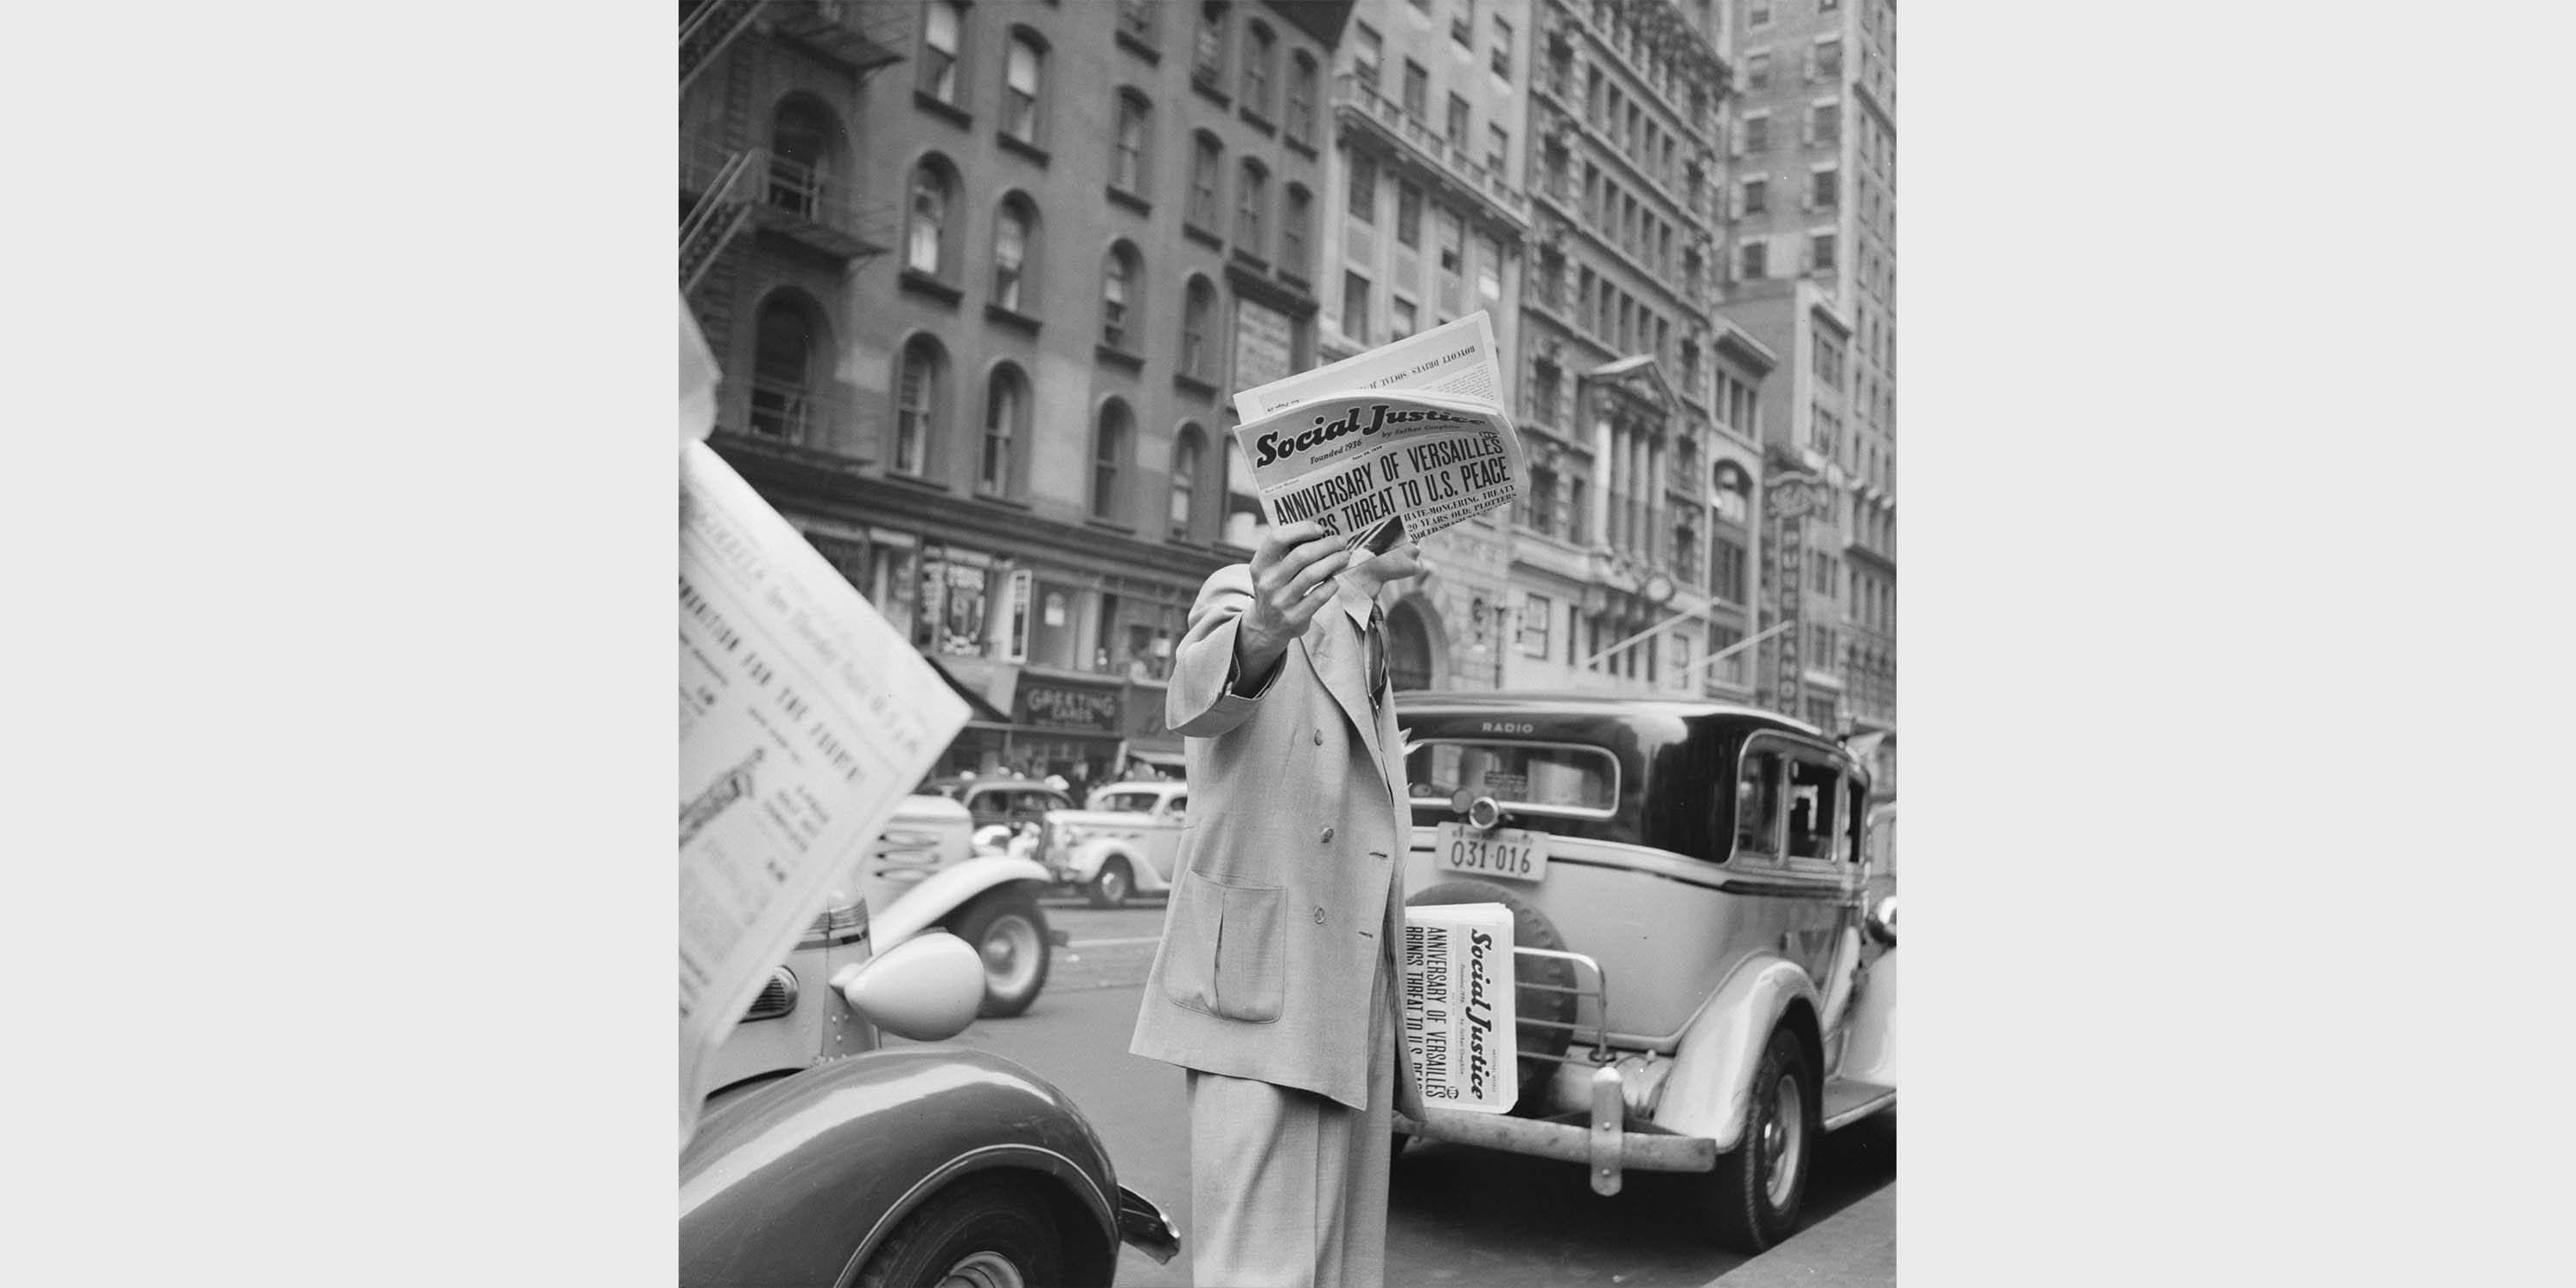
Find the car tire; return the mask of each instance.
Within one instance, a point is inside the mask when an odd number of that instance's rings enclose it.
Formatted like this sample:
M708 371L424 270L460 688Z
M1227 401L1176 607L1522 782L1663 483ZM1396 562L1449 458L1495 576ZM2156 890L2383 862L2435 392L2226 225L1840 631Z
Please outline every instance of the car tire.
M1034 1002L1044 985L1050 967L1050 945L1045 919L1034 896L1017 886L1004 886L989 892L968 904L950 929L975 949L985 965L986 993L978 1013L985 1018L1005 1018L1021 1014Z
M1738 1146L1718 1158L1715 1170L1701 1180L1719 1242L1746 1255L1759 1254L1786 1239L1793 1232L1823 1136L1817 1081L1802 1043L1786 1028L1774 1030L1757 1065Z
M1536 1019L1565 1025L1575 1019L1577 1000L1573 993L1556 990L1575 987L1577 975L1570 963L1554 959L1514 960L1520 986L1515 991L1516 1013L1520 1020L1517 1037L1521 1094L1513 1112L1524 1114L1544 1111L1547 1088L1572 1036L1568 1030L1528 1022ZM1439 883L1406 899L1407 906L1494 902L1502 904L1513 914L1515 947L1565 951L1568 946L1547 917L1521 897L1494 883L1474 879Z
M1064 1239L1045 1203L1025 1187L1001 1178L968 1178L937 1195L904 1219L869 1259L856 1281L859 1288L919 1288L961 1282L992 1288L1029 1288L1066 1283Z
M1112 910L1124 907L1133 888L1132 870L1124 858L1112 857L1105 861L1086 889L1090 904L1095 908Z

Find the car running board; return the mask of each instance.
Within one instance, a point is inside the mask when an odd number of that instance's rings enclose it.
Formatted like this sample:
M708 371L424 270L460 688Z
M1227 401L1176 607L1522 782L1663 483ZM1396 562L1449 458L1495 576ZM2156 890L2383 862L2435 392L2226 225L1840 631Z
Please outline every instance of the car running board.
M1850 1079L1835 1079L1827 1082L1822 1089L1822 1122L1826 1131L1836 1130L1867 1116L1895 1106L1897 1088Z

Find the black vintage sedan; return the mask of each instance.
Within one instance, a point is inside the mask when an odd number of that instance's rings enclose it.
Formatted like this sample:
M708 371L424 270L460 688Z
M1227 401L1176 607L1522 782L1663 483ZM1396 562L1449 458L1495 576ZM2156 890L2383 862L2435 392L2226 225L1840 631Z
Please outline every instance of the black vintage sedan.
M1178 1240L1154 1204L1120 1186L1105 1148L1079 1110L1047 1081L1006 1058L941 1045L885 1048L879 1030L928 1043L952 1036L973 1020L985 984L975 950L947 933L925 933L872 956L865 900L853 897L822 915L771 981L716 1061L726 1084L711 1096L679 1163L680 1283L694 1288L962 1284L985 1288L1111 1283L1122 1240L1165 1262L1177 1252Z

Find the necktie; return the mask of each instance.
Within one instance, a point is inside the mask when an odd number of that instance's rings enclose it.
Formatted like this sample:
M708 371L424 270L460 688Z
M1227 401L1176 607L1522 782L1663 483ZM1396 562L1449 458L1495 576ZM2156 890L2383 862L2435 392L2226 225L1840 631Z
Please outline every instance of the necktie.
M1373 604L1364 640L1364 658L1370 685L1370 699L1374 710L1381 705L1388 685L1385 651L1382 608Z

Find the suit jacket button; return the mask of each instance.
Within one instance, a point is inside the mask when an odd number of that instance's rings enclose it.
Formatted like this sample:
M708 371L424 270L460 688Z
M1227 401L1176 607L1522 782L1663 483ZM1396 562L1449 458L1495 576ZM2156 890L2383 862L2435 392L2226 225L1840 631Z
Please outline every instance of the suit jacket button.
M1313 736L1314 744L1320 746L1324 740L1320 728L1314 732Z
M1325 920L1325 910L1320 906L1316 906L1313 911L1313 919L1315 923L1322 924Z
M1334 828L1328 826L1322 829L1320 841L1327 843L1333 840L1335 833Z

